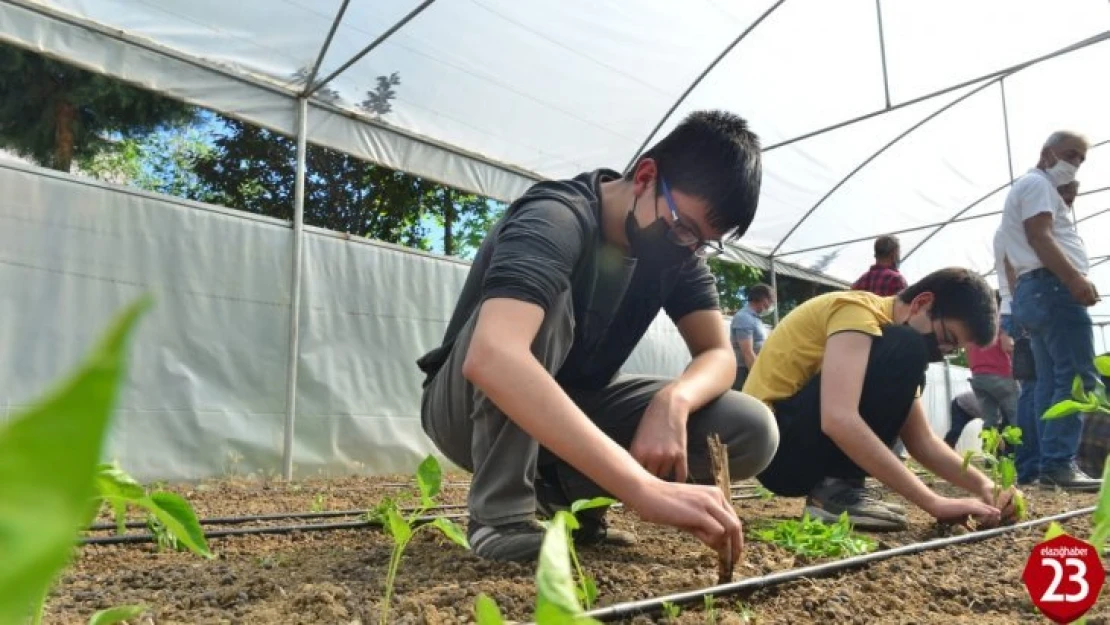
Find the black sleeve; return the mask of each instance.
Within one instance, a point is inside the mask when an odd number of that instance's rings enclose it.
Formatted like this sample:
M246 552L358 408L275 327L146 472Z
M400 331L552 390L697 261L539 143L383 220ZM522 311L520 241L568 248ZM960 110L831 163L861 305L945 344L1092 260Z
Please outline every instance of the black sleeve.
M666 312L673 322L677 323L681 318L690 313L702 310L719 310L719 297L715 280L704 259L698 259L696 263L692 263L681 270L675 285L664 305Z
M498 297L510 298L537 304L546 312L557 295L570 288L571 275L584 248L585 226L571 207L559 201L542 199L517 207L497 233L490 263L485 275L483 300Z

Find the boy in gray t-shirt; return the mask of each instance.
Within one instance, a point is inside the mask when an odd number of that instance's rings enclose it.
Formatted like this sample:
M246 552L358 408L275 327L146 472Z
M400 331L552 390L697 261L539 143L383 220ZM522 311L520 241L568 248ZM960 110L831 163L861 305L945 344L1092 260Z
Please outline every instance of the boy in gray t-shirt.
M731 340L737 359L737 375L733 386L733 390L742 390L743 385L767 336L766 328L761 318L773 313L775 305L775 296L770 286L763 284L757 284L747 289L748 301L747 305L735 314L731 322Z

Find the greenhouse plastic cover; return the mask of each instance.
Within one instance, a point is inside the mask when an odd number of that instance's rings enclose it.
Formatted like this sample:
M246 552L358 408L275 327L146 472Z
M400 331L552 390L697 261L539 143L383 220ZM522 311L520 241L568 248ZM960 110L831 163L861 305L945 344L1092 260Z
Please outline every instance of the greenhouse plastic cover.
M144 294L152 295L155 305L141 320L130 348L127 383L115 414L107 455L143 481L193 479L252 473L274 474L281 468L290 341L291 230L283 221L118 188L36 168L0 161L0 319L0 422L22 410L78 365L115 315ZM434 448L420 427L419 411L422 376L415 359L440 342L468 267L453 260L310 228L306 233L293 454L294 476L407 473ZM689 363L689 353L674 324L661 313L623 368L625 372L677 376ZM940 366L931 369L926 396L933 427L941 434L947 428L946 383ZM948 382L957 389L966 384L956 372Z
M808 267L825 260L826 272L841 280L853 281L871 262L871 241L876 235L903 230L904 272L911 281L942 265L961 264L986 273L993 269L990 241L1010 178L1034 166L1045 137L1061 127L1083 132L1095 145L1078 176L1086 193L1075 206L1095 263L1110 253L1104 233L1110 206L1110 85L1110 4L1103 0L744 0L632 0L539 2L535 0L146 0L8 0L0 4L0 38L286 133L295 133L295 98L310 91L307 140L491 197L512 200L534 180L569 176L602 166L621 169L692 110L723 107L748 118L765 145L765 176L759 212L743 243L754 250ZM382 80L395 97L377 97ZM1106 316L1105 301L1093 314Z

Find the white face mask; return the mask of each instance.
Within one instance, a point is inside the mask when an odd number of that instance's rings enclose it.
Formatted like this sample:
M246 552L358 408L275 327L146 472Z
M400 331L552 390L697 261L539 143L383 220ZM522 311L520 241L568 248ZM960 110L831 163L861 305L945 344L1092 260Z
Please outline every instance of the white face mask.
M769 306L769 307L763 311L759 313L759 316L764 319L772 317L777 307L777 303L776 305Z
M1046 170L1046 174L1050 177L1056 187L1068 184L1075 180L1078 167L1068 162L1058 158L1058 162Z

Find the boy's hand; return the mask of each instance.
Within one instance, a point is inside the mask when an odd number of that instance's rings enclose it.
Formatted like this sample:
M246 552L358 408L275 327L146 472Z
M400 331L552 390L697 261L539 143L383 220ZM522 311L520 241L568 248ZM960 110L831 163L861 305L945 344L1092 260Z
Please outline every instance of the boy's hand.
M687 420L689 412L685 405L678 397L664 389L655 395L642 417L630 447L630 453L648 472L657 477L665 479L673 475L676 482L685 482L688 475L687 450Z
M718 487L669 482L656 479L650 481L631 498L625 500L625 504L637 513L645 521L674 527L689 532L720 554L731 548L731 558L734 563L739 561L743 548L742 524L731 503Z
M1016 516L1015 502L1019 491L1014 487L1001 491L998 496L998 500L994 501L993 486L990 491L981 497L983 501L998 508L1001 513L1001 520L1006 521L1014 520Z
M950 523L964 520L968 517L974 517L979 526L993 526L999 523L1001 516L1000 510L992 505L975 498L965 498L959 499L942 497L938 496L935 501L925 508L928 513L942 523Z

